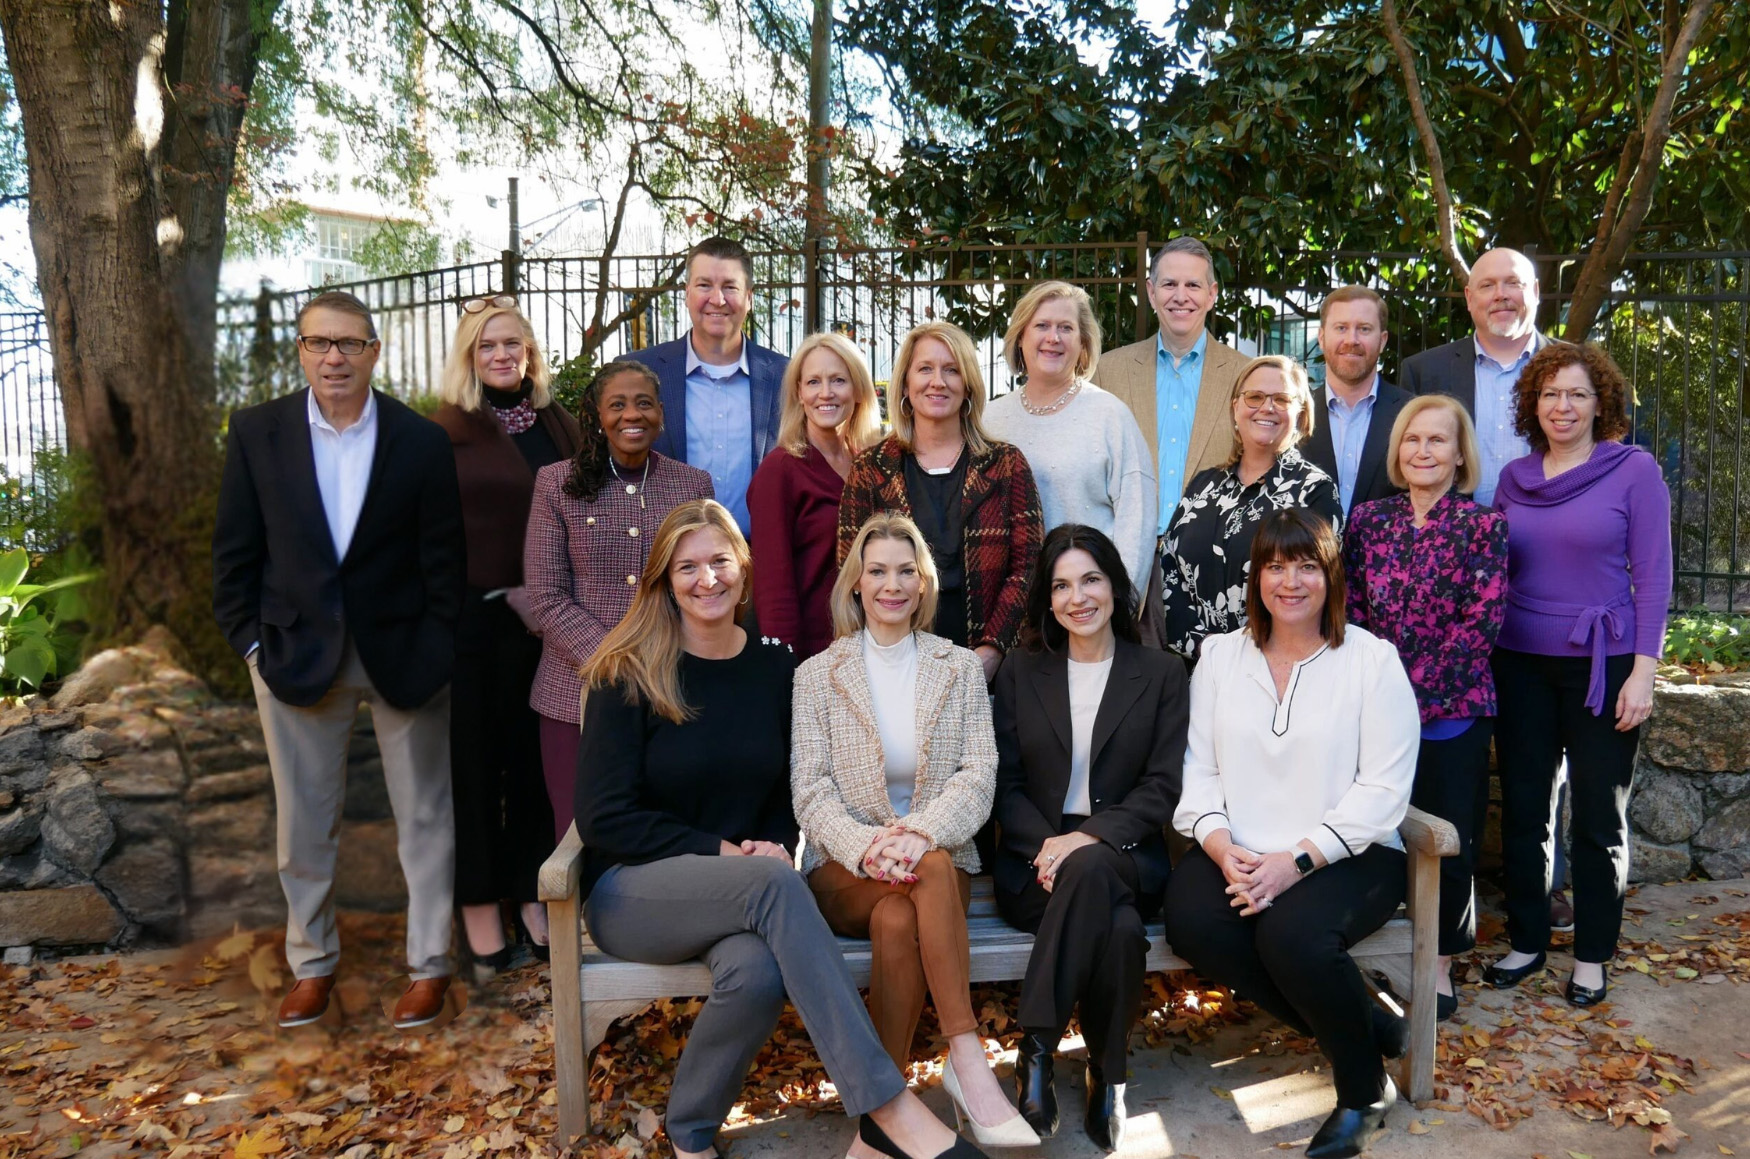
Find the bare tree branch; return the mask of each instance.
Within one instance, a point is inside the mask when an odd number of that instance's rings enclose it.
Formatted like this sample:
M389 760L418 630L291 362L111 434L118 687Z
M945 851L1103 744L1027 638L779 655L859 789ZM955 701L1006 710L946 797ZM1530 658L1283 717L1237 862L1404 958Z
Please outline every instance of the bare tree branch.
M1442 253L1460 281L1468 281L1469 266L1457 247L1452 200L1438 139L1426 108L1414 56L1398 22L1395 0L1382 0L1382 16L1387 36L1399 61L1413 120L1422 143L1429 165Z

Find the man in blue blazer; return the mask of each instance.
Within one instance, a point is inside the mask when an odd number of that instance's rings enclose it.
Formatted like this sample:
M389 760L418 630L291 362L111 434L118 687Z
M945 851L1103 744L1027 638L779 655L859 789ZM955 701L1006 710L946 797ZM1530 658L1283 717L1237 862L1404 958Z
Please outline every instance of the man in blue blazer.
M752 263L746 248L729 238L713 237L697 243L687 255L685 298L692 327L686 336L624 356L648 366L658 376L665 421L653 448L659 453L709 472L717 499L732 512L745 536L751 529L746 493L755 469L775 444L782 408L781 385L788 359L747 339L743 329L751 304Z
M1390 483L1387 464L1391 431L1401 408L1413 396L1383 379L1378 363L1388 338L1387 304L1376 292L1362 286L1345 286L1331 292L1321 304L1319 340L1325 363L1325 382L1313 392L1313 434L1302 449L1304 456L1336 480L1345 517L1355 505L1394 494L1398 489Z

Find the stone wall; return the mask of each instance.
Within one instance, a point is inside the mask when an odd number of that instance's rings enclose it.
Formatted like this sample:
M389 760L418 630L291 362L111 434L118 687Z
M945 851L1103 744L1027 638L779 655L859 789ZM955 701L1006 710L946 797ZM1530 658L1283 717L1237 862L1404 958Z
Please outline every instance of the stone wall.
M140 646L101 652L68 679L51 701L40 697L0 711L0 947L120 945L174 941L284 922L284 902L276 876L274 793L254 704L224 704L172 660L174 641L151 635ZM389 911L406 904L395 852L395 835L368 713L362 713L351 747L337 892L342 905Z
M1632 834L1631 880L1669 882L1697 871L1715 879L1750 877L1750 672L1700 678L1674 672L1656 685L1654 709L1639 750L1635 792L1630 807Z

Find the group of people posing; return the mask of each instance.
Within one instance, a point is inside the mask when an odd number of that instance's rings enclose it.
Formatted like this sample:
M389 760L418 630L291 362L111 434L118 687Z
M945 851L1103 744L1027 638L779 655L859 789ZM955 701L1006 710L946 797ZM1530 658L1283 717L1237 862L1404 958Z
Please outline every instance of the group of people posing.
M1383 1061L1406 1050L1406 1023L1376 1001L1347 949L1388 920L1406 894L1399 824L1410 802L1454 824L1462 851L1442 864L1439 1015L1457 1008L1450 961L1476 942L1475 869L1492 749L1500 777L1510 953L1484 970L1488 984L1509 987L1545 965L1559 772L1571 795L1575 934L1569 1001L1599 1003L1620 930L1628 867L1627 801L1672 582L1668 493L1653 457L1624 442L1629 383L1600 349L1552 342L1536 331L1537 272L1523 254L1495 249L1478 260L1465 291L1476 334L1404 361L1404 390L1380 377L1387 303L1361 286L1335 290L1321 306L1322 388L1291 358L1240 356L1204 328L1218 291L1209 250L1185 236L1155 254L1144 288L1161 324L1157 336L1106 354L1088 295L1062 281L1036 284L1018 301L1002 345L1014 387L991 402L970 337L944 321L917 326L899 344L883 410L865 358L842 334L812 334L786 359L745 337L753 270L740 244L713 237L688 255L688 335L602 368L573 416L554 400L537 337L511 296L465 301L432 424L368 386L379 345L368 309L344 292L318 294L299 313L297 345L311 390L233 414L214 554L216 614L254 677L276 788L293 987L279 1009L282 1026L322 1017L339 957L331 896L347 731L360 702L372 705L409 885L409 985L393 1014L402 1027L438 1018L449 982L452 904L480 977L510 963L505 914L537 950L547 939L535 872L574 822L584 846L585 919L598 946L629 961L705 961L714 981L673 1077L666 1130L679 1157L706 1156L785 1000L795 1006L857 1129L853 1157L977 1154L908 1093L904 1073L926 1000L950 1048L943 1085L981 1146L1028 1146L1058 1129L1053 1057L1073 1016L1086 1042L1084 1131L1107 1150L1123 1138L1128 1039L1140 1013L1150 920L1192 965L1316 1040L1331 1063L1338 1101L1307 1154L1356 1155L1396 1098ZM1035 936L1016 1015L1024 1031L1009 1091L988 1066L970 998L967 912L978 873L990 873L1003 920ZM835 933L874 943L866 1007L835 947Z

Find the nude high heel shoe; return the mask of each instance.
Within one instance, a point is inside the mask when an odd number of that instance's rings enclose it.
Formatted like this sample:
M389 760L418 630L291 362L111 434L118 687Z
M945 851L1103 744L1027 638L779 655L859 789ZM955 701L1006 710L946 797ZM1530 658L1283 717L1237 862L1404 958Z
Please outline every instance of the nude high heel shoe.
M952 1100L958 1125L969 1125L976 1142L983 1147L1034 1147L1039 1145L1039 1136L1018 1112L1002 1123L987 1127L976 1120L968 1109L951 1060L945 1063L943 1074L943 1085Z

